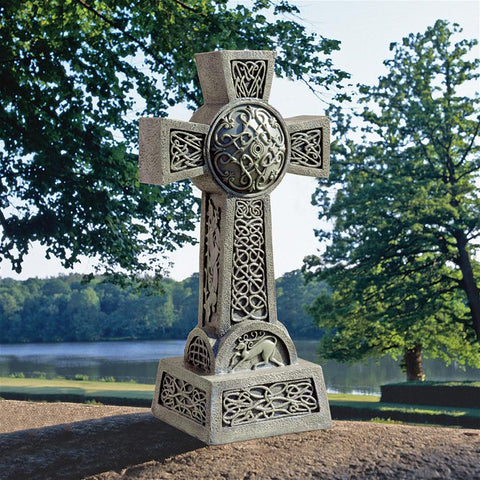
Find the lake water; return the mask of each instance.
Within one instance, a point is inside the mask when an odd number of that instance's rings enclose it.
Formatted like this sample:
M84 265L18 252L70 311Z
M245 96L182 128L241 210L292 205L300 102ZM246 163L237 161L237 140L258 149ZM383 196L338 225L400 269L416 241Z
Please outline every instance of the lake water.
M170 341L142 341L40 344L0 344L0 376L23 372L27 377L41 372L49 376L60 375L71 379L77 374L87 375L91 379L106 377L113 377L120 381L134 380L140 383L154 383L158 361L162 357L183 356L184 341L174 340ZM405 376L400 370L398 363L389 358L385 358L380 361L371 360L363 363L343 364L333 361L321 362L328 392L379 394L381 384L403 381ZM467 368L464 372L455 363L446 368L439 360L425 360L424 369L428 380L473 380L480 381L480 369ZM317 362L316 353L317 341L295 341L299 356L310 361Z

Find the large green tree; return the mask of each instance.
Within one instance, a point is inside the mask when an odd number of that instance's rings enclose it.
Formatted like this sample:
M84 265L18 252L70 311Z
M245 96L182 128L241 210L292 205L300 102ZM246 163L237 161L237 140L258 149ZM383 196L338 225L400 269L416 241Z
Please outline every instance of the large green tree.
M298 10L284 1L255 0L247 6L230 6L226 0L148 0L133 2L126 0L2 0L0 8L0 260L9 260L16 271L21 271L23 260L35 240L45 246L47 254L61 259L65 267L72 267L81 255L97 257L100 266L108 270L120 267L135 272L157 269L162 265L162 254L190 240L197 213L197 206L187 182L161 188L138 185L136 153L138 117L142 115L165 116L168 107L183 101L193 110L202 103L193 53L218 49L272 49L277 51L277 74L307 82L313 89L335 87L347 74L334 68L328 54L338 48L339 42L310 34L298 23L289 19Z
M356 360L366 356L403 355L408 379L423 379L422 354L480 367L480 300L479 296L480 264L478 260L480 231L480 147L479 140L480 114L478 93L473 93L480 63L472 54L477 41L462 39L460 27L440 20L424 33L410 35L397 44L392 44L393 58L384 62L388 70L375 87L361 87L363 109L354 118L338 109L333 112L336 142L333 146L331 183L319 185L313 201L320 207L320 217L334 223L331 231L317 231L318 238L329 243L324 258L309 257L306 270L328 282L334 292L318 298L311 309L317 321L327 332L322 341L322 351L325 356L342 360ZM353 132L356 123L360 131Z

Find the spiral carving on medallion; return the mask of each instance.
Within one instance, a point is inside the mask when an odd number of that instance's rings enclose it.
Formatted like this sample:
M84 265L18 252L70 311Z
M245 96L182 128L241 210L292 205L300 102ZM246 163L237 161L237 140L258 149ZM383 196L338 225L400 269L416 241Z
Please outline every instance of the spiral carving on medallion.
M283 176L287 160L287 135L282 124L272 111L259 104L253 103L240 103L232 108L227 110L216 119L209 135L209 156L213 174L217 181L231 193L240 195L251 196L261 194L275 186Z

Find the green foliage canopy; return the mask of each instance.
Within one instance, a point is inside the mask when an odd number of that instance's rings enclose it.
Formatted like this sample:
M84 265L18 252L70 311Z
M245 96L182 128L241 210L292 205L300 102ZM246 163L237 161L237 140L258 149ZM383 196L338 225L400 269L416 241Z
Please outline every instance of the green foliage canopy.
M195 53L217 49L272 49L277 51L276 74L307 82L311 88L324 90L337 85L348 75L334 68L328 55L339 47L340 42L309 34L303 26L285 16L299 11L285 1L254 0L251 9L243 6L230 7L225 0L148 0L137 2L121 0L3 0L0 6L0 259L8 260L18 273L34 240L45 246L47 255L59 258L65 267L72 267L81 255L96 257L101 267L108 271L118 268L135 272L158 270L162 267L162 254L192 240L189 234L194 228L198 208L188 183L179 183L161 188L138 184L136 153L138 116L165 116L168 107L185 101L192 110L201 105L201 95L193 58Z
M341 360L356 360L366 356L398 355L423 348L427 355L480 367L480 346L475 336L480 336L480 301L479 297L480 267L478 260L480 229L480 203L478 192L480 177L479 132L480 122L479 95L465 94L467 86L478 80L480 61L471 55L477 40L454 40L462 33L459 27L440 20L423 34L411 34L398 44L392 44L393 58L384 62L389 72L380 78L377 86L361 88L363 110L356 116L360 123L360 135L353 132L352 117L338 108L332 112L336 141L333 145L331 183L319 185L313 200L320 208L320 218L334 222L332 231L317 231L318 239L329 242L324 258L310 257L305 265L308 273L327 281L334 293L318 297L312 309L315 319L327 332L322 341L322 355Z

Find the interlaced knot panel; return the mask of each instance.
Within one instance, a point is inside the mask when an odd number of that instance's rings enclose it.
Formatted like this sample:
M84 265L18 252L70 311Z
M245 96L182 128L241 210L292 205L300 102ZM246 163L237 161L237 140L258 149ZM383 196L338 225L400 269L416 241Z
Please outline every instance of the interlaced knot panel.
M246 320L259 320L268 321L266 270L265 233L264 218L264 203L260 200L236 200L234 230L232 283L232 313L231 318L233 322L240 322Z
M313 130L294 132L291 136L291 156L290 160L291 164L304 166L307 167L313 167L322 168L322 150L321 145L322 137L322 133L321 129L311 129Z
M170 133L170 153L171 163L170 168L172 172L176 172L204 165L203 147L204 145L205 135L197 134L190 132L178 131L172 130Z
M161 384L159 403L165 407L202 425L206 425L206 392L196 387L181 379L176 378L164 372Z
M279 382L271 384L253 386L248 388L226 391L223 395L223 415L222 419L225 426L232 426L276 418L302 415L320 411L316 397L315 388L312 379L307 379Z
M233 60L231 63L232 74L235 90L238 98L244 97L259 98L263 97L266 79L267 67L267 62L264 60Z
M187 363L196 368L204 372L210 372L211 364L211 360L208 346L205 341L198 336L195 336L190 343L188 348L186 357Z
M205 237L204 235L205 246L203 293L204 298L203 305L203 326L209 323L216 320L218 304L218 295L220 268L220 253L221 249L220 230L220 223L221 217L220 208L214 202L212 196L206 195L207 201L205 228Z
M286 160L286 140L284 132L277 118L271 112L259 105L238 105L217 119L212 131L209 148L212 168L220 183L239 194L253 194L260 193L272 186L281 178Z

